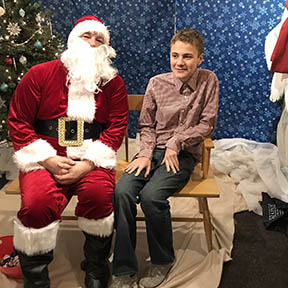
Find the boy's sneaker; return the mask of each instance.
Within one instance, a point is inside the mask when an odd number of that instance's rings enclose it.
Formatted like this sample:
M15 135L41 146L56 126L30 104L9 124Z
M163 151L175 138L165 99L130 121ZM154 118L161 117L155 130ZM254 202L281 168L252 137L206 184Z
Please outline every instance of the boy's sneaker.
M158 265L152 264L148 271L148 275L140 279L139 283L139 287L144 288L151 288L159 286L163 281L167 278L168 274L173 266L175 262L175 261L171 263L166 265Z
M112 278L112 282L109 288L136 288L138 287L137 283L137 279L136 275L131 276L129 275L123 275L119 276L113 276Z

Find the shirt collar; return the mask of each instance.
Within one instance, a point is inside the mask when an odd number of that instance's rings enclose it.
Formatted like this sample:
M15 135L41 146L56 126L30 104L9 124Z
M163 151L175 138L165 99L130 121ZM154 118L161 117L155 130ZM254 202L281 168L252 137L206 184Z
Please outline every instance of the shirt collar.
M197 80L199 72L199 70L197 67L195 71L193 74L190 78L186 83L193 91L195 91L197 86ZM174 74L173 74L175 86L178 91L182 88L183 82L179 79L174 76Z

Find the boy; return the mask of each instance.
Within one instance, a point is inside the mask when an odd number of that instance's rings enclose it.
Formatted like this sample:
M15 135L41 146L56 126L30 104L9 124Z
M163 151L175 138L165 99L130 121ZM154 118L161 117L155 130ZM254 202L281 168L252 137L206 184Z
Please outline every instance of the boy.
M208 70L196 68L203 62L203 39L199 31L190 28L181 30L174 35L170 42L170 64L172 72L158 75L150 79L145 95L139 121L140 141L140 150L133 160L127 167L124 174L117 184L114 193L114 205L116 234L113 265L113 278L112 287L135 287L138 268L135 252L136 240L136 204L140 203L145 216L148 244L152 264L149 274L138 282L140 287L156 287L162 283L175 262L169 204L168 198L180 189L187 183L195 165L201 156L201 144L204 138L210 136L215 127L217 114L219 87L218 79L214 73Z

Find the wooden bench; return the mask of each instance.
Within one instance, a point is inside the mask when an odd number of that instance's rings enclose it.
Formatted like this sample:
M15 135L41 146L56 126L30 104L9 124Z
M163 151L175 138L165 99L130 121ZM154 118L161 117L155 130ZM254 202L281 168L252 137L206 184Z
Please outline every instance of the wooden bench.
M203 141L203 146L202 161L197 164L191 176L189 181L182 190L170 197L198 197L199 209L201 217L177 217L173 215L171 216L172 221L183 222L203 222L208 251L212 251L212 226L207 198L215 198L220 196L220 194L214 177L212 172L209 168L210 158L210 152L213 147L212 139L208 138ZM128 163L128 153L129 149L128 140L128 135L126 132L125 140L125 160L118 160L116 170L116 182L118 181ZM141 110L143 99L143 95L128 94L129 110ZM5 193L11 195L20 194L18 178L10 182L4 189ZM76 216L72 216L63 215L63 220L77 220ZM145 217L138 216L137 221L143 221Z

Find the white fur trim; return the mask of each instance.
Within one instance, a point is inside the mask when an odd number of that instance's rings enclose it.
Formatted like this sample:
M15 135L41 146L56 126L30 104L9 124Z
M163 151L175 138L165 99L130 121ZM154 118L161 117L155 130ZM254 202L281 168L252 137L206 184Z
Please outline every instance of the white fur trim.
M285 85L287 85L288 83L288 76L287 74L279 73L274 73L272 80L271 87L270 101L274 102L278 101L283 97L284 93Z
M287 106L288 100L288 74L284 73L279 73L275 72L272 79L271 87L270 100L273 102L279 101L284 95L285 101L285 108L288 112L288 104Z
M96 141L92 142L88 145L86 150L81 159L87 159L93 161L94 163L97 167L101 167L109 169L115 168L117 163L116 156L116 152L111 148L100 141L96 140Z
M82 33L89 32L97 32L101 33L104 37L105 44L109 45L110 37L109 31L105 25L97 21L93 20L88 20L81 22L74 27L70 33L68 39L68 47L75 37L79 37Z
M14 234L13 243L15 248L29 256L46 253L52 250L56 247L56 242L57 234L59 227L59 220L53 222L47 226L39 229L25 227L18 218L14 218Z
M74 146L68 147L66 149L67 157L71 158L72 159L84 159L83 157L85 154L88 148L92 143L93 142L92 139L87 139L83 141L83 145L78 147L79 146L72 147Z
M85 217L78 217L78 225L80 229L89 234L98 236L102 237L106 237L111 235L113 231L114 227L114 213L113 211L110 215L104 218L98 219L97 220L84 218Z
M37 162L45 160L50 157L55 156L56 156L56 150L46 141L42 139L37 139L37 140L17 151L15 153L13 157L14 161L19 169L20 169L25 172L27 172L38 169L43 169L43 167Z
M94 93L89 93L85 91L86 95L79 95L79 92L74 91L72 83L69 87L68 97L68 101L67 116L77 119L79 119L92 123L95 116L96 105L95 102Z

